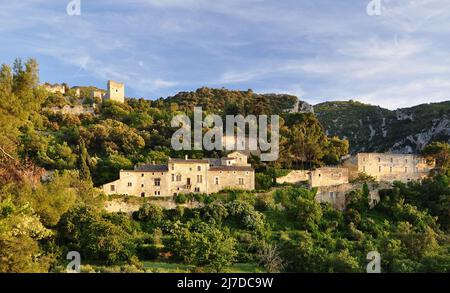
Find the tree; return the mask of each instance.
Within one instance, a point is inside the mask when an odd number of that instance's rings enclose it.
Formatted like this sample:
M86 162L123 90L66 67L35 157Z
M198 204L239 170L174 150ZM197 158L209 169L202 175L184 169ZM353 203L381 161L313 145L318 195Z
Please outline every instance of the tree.
M232 219L245 229L260 231L264 226L264 222L265 218L264 214L261 213L255 210L253 206L246 202L241 200L236 200L227 204L228 212Z
M214 202L207 204L202 208L201 213L203 219L207 222L212 223L221 224L224 219L228 216L228 212L226 206L220 201L214 201Z
M322 216L322 210L320 205L315 199L311 199L302 197L298 197L295 208L296 214L296 218L300 227L307 230L312 231L316 229L319 222Z
M325 147L324 142L327 140L323 129L317 118L311 114L302 114L298 118L300 119L290 127L289 148L288 150L290 155L294 158L294 160L301 163L306 162L311 167L321 164L321 160L325 154Z
M91 207L81 205L70 210L62 216L61 220L58 225L59 239L71 249L79 251L86 259L97 260L112 264L128 260L134 255L136 246L131 236L120 227L115 225L109 221L105 220L100 212Z
M62 215L75 205L77 198L76 191L71 186L73 179L73 173L67 172L63 173L58 173L54 174L51 181L47 184L39 186L26 197L36 212L40 217L43 223L47 226L55 226L59 221Z
M449 144L445 142L433 142L425 147L422 152L428 159L432 159L436 160L436 164L437 168L439 168L442 174L446 174L446 173L450 172L450 144Z
M169 251L173 253L175 258L181 260L185 263L208 268L215 272L219 272L226 266L228 266L234 263L237 255L236 248L236 240L230 235L228 231L209 226L205 224L197 228L197 231L191 231L187 228L180 227L173 230L171 239L165 239L165 244Z
M89 165L89 159L88 155L87 150L83 141L80 141L79 148L79 156L78 160L80 177L83 180L92 180Z
M258 254L260 259L259 264L265 268L268 273L278 273L282 272L285 266L284 261L280 255L277 246L276 246L269 244L265 245L259 250Z
M137 212L133 215L135 219L142 221L146 221L153 225L158 225L164 218L164 216L163 209L159 206L152 204L145 203Z
M44 252L40 247L39 242L48 239L52 236L52 231L45 228L39 220L38 216L34 214L32 209L28 206L17 206L8 199L0 203L0 273L39 273L48 272L52 261L52 257Z

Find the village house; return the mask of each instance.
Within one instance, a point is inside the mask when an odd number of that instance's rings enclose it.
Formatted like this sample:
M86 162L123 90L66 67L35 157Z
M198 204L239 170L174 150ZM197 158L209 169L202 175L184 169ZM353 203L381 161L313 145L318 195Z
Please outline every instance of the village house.
M119 180L103 185L103 191L107 194L119 194L144 197L159 196L167 197L185 193L202 193L211 194L228 188L232 189L255 190L255 174L254 170L247 162L247 156L239 152L233 152L224 158L218 159L190 159L187 157L184 159L169 159L168 163L163 165L149 164L135 166L134 170L120 170Z
M360 153L355 156L351 157L343 162L342 167L328 167L307 171L308 170L292 171L284 177L277 178L277 183L288 183L299 184L308 181L308 187L311 189L316 188L316 200L319 202L326 202L332 204L334 208L340 209L344 209L346 204L346 195L353 190L362 189L362 183L350 183L352 179L357 178L359 174L365 174L374 177L376 182L372 184L368 184L370 205L375 205L379 200L378 191L383 188L388 188L395 181L407 182L415 180L420 180L427 177L432 169L435 168L435 162L429 162L423 157L419 155L407 154L373 153Z
M370 153L358 153L355 157L351 158L346 164L352 174L351 177L357 176L357 174L363 173L374 177L377 181L393 182L398 181L406 182L414 180L420 180L427 177L431 170L435 168L435 162L428 162L423 156L411 154Z

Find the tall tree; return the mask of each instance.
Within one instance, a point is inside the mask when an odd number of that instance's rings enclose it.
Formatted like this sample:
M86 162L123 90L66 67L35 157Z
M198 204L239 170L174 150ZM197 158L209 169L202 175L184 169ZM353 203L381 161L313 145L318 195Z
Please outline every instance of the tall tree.
M91 175L89 165L89 157L85 144L82 140L80 140L79 149L79 169L80 179L85 180L91 181Z

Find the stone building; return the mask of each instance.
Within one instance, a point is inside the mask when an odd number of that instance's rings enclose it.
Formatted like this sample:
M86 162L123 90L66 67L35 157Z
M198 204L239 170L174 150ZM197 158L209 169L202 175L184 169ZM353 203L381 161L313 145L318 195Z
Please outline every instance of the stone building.
M347 196L351 191L356 190L363 190L363 183L346 183L344 184L329 186L323 186L317 187L317 192L315 198L315 200L321 203L328 203L332 205L335 209L344 210L347 204ZM392 187L386 182L384 183L369 183L367 184L369 191L369 205L373 207L375 205L380 201L379 190L388 188Z
M116 82L111 80L109 80L107 86L107 92L104 96L105 101L106 100L112 100L117 102L124 103L125 101L125 84Z
M254 170L247 162L247 157L239 152L230 153L226 158L218 159L176 159L170 159L166 165L161 165L149 164L136 166L134 170L121 170L119 179L113 182L103 185L103 191L107 194L120 194L145 197L158 196L171 196L185 193L204 193L208 194L217 192L227 188L236 189L253 190L255 187L255 175Z
M71 89L74 93L75 97L80 98L81 94L81 90L80 87L76 86L74 87L71 88Z
M336 185L345 184L349 182L349 172L347 168L329 167L319 168L310 172L309 175L309 184L310 188L322 186L331 186Z
M64 95L66 92L66 88L64 84L54 84L54 85L47 83L46 83L42 85L44 89L51 93L57 94L55 93L60 93Z
M99 90L92 90L90 94L90 98L95 101L96 100L102 100L104 96L104 95L103 91Z
M356 155L356 169L358 173L364 173L374 177L379 181L385 181L390 182L397 181L401 181L405 182L413 180L419 180L427 177L431 170L435 168L435 163L427 162L425 158L419 155L409 154L370 153L360 153Z

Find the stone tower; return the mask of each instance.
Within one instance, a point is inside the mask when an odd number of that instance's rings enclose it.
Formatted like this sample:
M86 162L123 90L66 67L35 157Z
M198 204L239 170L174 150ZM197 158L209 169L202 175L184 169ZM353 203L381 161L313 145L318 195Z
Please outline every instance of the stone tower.
M109 79L107 87L107 92L104 97L105 100L111 100L116 101L122 103L124 103L125 99L125 84L116 82Z

